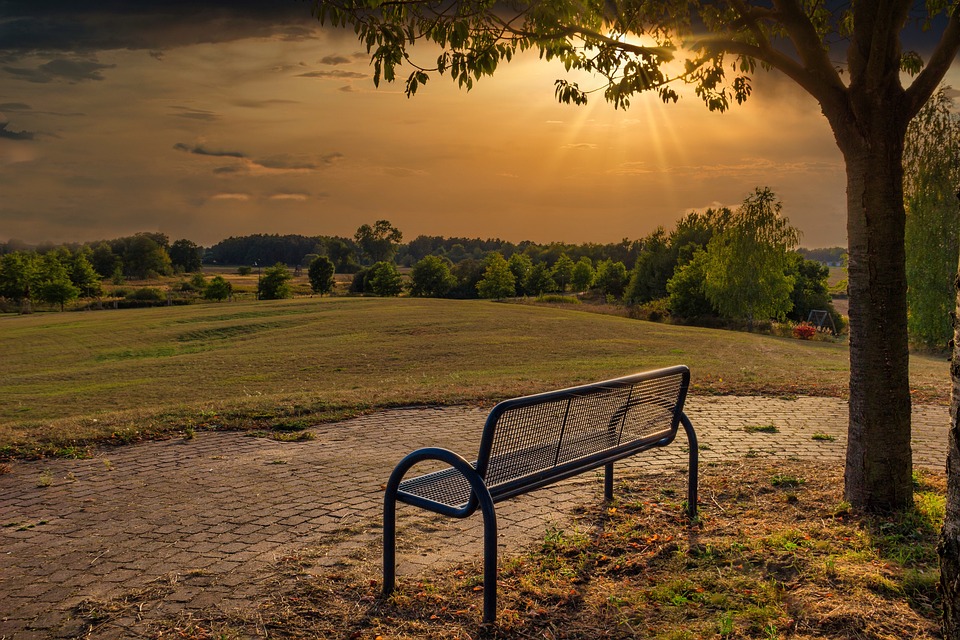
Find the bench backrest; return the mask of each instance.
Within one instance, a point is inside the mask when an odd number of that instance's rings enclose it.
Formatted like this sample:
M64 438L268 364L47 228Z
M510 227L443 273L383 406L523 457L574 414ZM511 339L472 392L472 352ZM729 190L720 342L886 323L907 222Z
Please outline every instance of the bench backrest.
M556 481L652 447L669 443L676 435L689 382L689 369L685 366L676 366L591 384L504 401L496 406L488 416L481 439L477 469L495 500L500 500Z

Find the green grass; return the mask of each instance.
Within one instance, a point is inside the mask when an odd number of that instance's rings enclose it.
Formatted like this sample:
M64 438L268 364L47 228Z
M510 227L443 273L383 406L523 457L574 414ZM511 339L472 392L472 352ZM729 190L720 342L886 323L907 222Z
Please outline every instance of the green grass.
M692 367L692 394L783 394L844 395L848 379L846 345L644 322L580 310L474 301L399 298L387 299L332 297L0 317L0 348L5 370L0 385L0 458L81 450L91 442L124 442L187 430L297 427L378 408L417 404L491 403L499 399L681 363ZM946 402L949 391L947 363L935 358L914 357L910 366L917 398Z

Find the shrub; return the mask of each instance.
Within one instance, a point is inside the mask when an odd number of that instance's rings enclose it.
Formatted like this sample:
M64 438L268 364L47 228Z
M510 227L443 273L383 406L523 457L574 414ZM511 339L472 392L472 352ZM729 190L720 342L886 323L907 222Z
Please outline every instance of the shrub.
M557 294L542 294L537 298L537 302L565 304L581 304L581 301L576 297Z
M816 335L816 328L811 324L807 322L803 322L796 325L793 329L793 336L799 339L810 340Z
M238 275L245 276L252 274L252 267L248 266L240 266L237 270Z
M162 302L166 300L166 296L164 292L157 288L145 287L134 290L124 297L129 300L144 302Z
M670 316L670 311L669 307L670 299L665 297L647 302L639 305L634 305L629 309L629 314L631 318L655 322L663 322L669 320Z

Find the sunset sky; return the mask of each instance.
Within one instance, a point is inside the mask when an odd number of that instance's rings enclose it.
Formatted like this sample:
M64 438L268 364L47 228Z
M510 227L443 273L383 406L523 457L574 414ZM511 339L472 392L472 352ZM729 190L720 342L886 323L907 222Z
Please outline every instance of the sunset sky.
M369 59L351 34L319 29L306 3L294 0L91 2L0 0L0 241L90 241L154 230L209 246L229 236L263 233L352 236L359 225L385 218L402 230L407 241L420 234L567 242L608 242L639 238L693 209L738 204L756 185L770 186L784 202L784 212L802 232L806 247L846 245L843 162L817 104L782 77L757 75L752 100L724 114L709 113L692 94L675 105L662 105L655 96L636 98L630 111L617 111L598 98L585 108L556 104L552 82L563 75L563 67L523 55L466 94L445 78L434 79L411 100L402 95L402 84L373 86ZM958 86L956 68L947 81Z

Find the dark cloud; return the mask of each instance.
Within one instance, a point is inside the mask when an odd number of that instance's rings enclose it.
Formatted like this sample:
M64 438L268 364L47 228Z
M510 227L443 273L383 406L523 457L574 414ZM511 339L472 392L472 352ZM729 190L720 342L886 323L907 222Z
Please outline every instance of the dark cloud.
M18 103L12 102L10 103L0 103L0 111L19 112L27 112L32 111L30 105L23 103Z
M193 44L225 42L252 37L280 37L291 41L308 37L319 27L317 21L311 17L309 4L287 0L129 0L43 0L0 0L0 51L21 53L34 52L87 52L118 49L147 50L153 55L166 49Z
M352 86L352 85L345 85L337 89L341 92L349 93L350 92L355 92L359 91Z
M212 121L220 119L220 116L214 112L206 110L195 109L190 107L178 106L173 106L172 109L176 111L173 115L176 117L205 121Z
M35 132L23 131L13 131L7 129L9 122L0 122L0 138L15 140L33 140L35 136Z
M99 71L114 68L115 65L102 64L92 59L81 59L57 57L35 68L4 67L4 71L16 78L37 83L47 83L57 80L64 80L70 83L91 80L103 80L104 76Z
M366 74L357 72L338 70L324 70L322 71L315 71L299 74L298 77L320 78L329 79L364 79L370 77Z
M345 157L341 152L335 152L322 156L321 160L322 160L324 164L329 165L333 164L337 162Z
M245 159L249 156L241 152L231 151L216 151L207 149L201 145L196 145L192 146L184 143L176 143L173 147L174 149L197 155L217 157L229 157L234 158Z
M334 65L347 64L351 62L351 59L340 55L328 55L321 59L319 63L329 65Z

